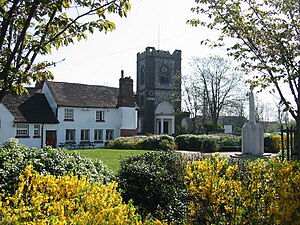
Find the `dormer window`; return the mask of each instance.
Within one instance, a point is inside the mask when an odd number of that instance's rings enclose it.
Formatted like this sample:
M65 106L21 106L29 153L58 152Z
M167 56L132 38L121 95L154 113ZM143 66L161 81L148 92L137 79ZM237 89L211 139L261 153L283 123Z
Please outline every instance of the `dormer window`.
M67 121L74 121L74 109L65 109L64 120Z
M97 110L96 113L96 122L104 122L105 121L104 114L104 110Z

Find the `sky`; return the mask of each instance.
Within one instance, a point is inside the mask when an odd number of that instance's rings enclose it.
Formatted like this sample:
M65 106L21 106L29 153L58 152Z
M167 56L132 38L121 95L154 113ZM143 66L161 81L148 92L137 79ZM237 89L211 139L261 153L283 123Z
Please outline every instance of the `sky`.
M173 52L175 50L182 50L182 75L189 74L189 69L188 64L189 60L192 56L201 57L217 54L226 57L226 50L218 49L212 49L199 43L206 38L216 38L218 33L201 26L193 27L185 22L189 19L196 18L200 15L191 12L191 8L196 5L195 0L130 0L131 8L126 19L113 15L107 15L116 25L116 30L107 33L103 32L95 32L85 40L71 44L56 51L52 51L52 54L45 57L47 61L61 62L51 69L54 75L54 80L58 81L110 86L114 87L118 87L121 70L124 70L124 75L133 78L134 82L134 88L136 91L136 65L137 53L145 51L146 47L155 47L156 49ZM274 102L268 94L262 94L264 101L274 104Z
M191 7L195 5L194 0L131 0L130 2L132 7L128 14L127 18L112 17L116 25L116 30L107 33L103 32L96 32L92 35L89 35L87 40L84 40L52 52L52 54L46 56L46 60L51 61L62 61L50 70L54 73L55 81L74 82L88 84L106 85L117 87L122 69L124 72L125 76L131 76L134 80L134 84L136 79L136 53L145 51L145 47L154 47L158 49L172 52L177 49L182 51L182 74L188 73L188 61L193 56L201 57L211 54L226 54L218 50L213 50L200 45L201 40L207 38L207 35L213 35L212 31L199 27L196 28L186 24L187 20L197 16L190 11Z

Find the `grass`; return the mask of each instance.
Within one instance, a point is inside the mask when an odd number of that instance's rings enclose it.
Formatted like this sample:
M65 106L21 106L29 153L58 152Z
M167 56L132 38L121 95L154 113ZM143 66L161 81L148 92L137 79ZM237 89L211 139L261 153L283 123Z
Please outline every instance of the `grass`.
M79 154L79 155L83 157L95 159L99 159L106 165L115 173L117 173L120 169L120 165L119 160L121 159L132 155L141 154L148 152L150 151L148 150L136 150L116 149L88 149L86 150L70 150L70 152L75 152Z

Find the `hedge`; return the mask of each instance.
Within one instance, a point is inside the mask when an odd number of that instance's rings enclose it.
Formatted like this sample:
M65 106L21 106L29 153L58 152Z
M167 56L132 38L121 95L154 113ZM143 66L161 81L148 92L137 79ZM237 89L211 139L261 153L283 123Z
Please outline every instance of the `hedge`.
M125 137L121 137L117 138L114 140L109 141L107 145L107 148L116 149L135 149L156 150L167 150L174 149L175 145L174 139L172 136L166 135L151 135L147 136L143 136Z

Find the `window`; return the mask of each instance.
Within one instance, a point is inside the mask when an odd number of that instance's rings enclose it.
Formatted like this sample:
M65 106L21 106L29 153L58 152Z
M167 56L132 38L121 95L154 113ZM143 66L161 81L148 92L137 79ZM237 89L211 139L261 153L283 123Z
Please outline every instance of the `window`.
M82 129L81 132L81 141L89 141L90 139L90 133L88 129Z
M106 140L113 140L114 136L114 130L109 129L107 130L106 131Z
M74 121L74 109L65 109L65 111L64 120L69 121Z
M65 137L66 142L73 141L75 141L75 129L66 129L66 139Z
M23 124L17 124L16 136L21 137L29 137L29 125Z
M101 129L95 129L94 132L94 141L97 142L102 142L103 140L103 130Z
M97 122L102 121L103 123L104 119L104 111L102 110L97 110L96 113L96 121L99 121Z
M40 137L40 125L34 125L34 137Z

